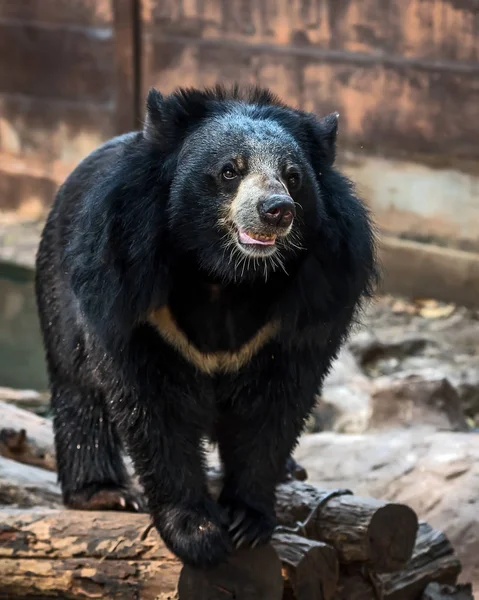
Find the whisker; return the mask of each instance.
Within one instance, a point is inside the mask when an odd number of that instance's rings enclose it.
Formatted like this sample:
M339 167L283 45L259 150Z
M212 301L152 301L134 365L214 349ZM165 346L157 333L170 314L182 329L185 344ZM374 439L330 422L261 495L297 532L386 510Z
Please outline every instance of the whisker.
M299 202L295 201L294 200L294 205L300 208L301 208L301 209L304 213L304 209L303 207Z

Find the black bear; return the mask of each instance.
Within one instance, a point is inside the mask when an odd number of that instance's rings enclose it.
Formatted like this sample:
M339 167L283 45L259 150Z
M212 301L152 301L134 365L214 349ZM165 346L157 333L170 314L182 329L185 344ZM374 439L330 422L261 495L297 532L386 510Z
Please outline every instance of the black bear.
M78 508L139 508L121 458L123 446L130 455L142 485L152 519L168 547L187 564L204 567L221 563L236 546L267 543L275 525L275 488L314 404L314 399L365 298L372 294L376 276L375 244L370 215L348 180L334 167L338 114L323 118L288 107L265 89L216 88L207 90L181 89L166 97L151 89L143 130L114 138L90 154L73 172L60 189L46 223L37 256L36 291L50 379L58 469L65 505ZM217 443L224 471L224 486L217 503L209 496L205 478L204 443L209 439Z

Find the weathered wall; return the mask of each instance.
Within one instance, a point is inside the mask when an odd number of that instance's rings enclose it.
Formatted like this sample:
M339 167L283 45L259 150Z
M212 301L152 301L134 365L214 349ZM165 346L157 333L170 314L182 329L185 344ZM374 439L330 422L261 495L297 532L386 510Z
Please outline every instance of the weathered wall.
M323 114L333 110L341 112L340 153L343 166L356 181L373 208L380 226L387 234L470 250L479 249L479 0L25 0L5 0L0 3L0 207L26 217L36 216L48 206L57 186L84 155L109 136L138 126L142 111L137 104L152 84L167 92L179 85L207 85L219 82L256 83L269 86L291 104Z
M341 113L340 138L343 165L357 182L374 209L381 228L390 233L411 238L431 240L458 247L479 249L479 3L475 0L251 0L225 2L221 0L143 0L142 77L144 94L152 84L167 92L179 84L201 86L221 82L257 83L268 86L293 105L322 114L335 110Z
M114 5L108 0L4 0L0 4L0 209L18 211L21 216L34 217L50 203L57 186L83 157L102 141L112 136L119 129L133 126L132 92L127 83L132 77L128 70L127 42L130 32L124 26L130 15L123 8L129 1L120 0Z

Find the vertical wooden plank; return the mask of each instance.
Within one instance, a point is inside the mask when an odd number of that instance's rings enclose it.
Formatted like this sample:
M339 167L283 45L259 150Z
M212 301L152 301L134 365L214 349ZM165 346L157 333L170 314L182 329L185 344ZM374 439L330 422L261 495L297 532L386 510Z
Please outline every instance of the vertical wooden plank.
M116 76L116 115L115 120L117 133L121 134L138 128L139 88L139 50L140 46L139 39L140 26L139 21L139 0L112 0L114 11L115 64Z

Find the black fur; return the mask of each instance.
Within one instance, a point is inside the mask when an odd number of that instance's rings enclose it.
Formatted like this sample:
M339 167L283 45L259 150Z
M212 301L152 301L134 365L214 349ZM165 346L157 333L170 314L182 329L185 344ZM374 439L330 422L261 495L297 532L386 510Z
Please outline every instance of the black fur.
M213 565L224 559L234 545L267 542L274 528L274 490L314 403L314 398L357 314L363 298L370 295L376 277L374 239L368 214L349 181L334 168L337 116L323 119L286 107L266 90L181 90L165 98L155 91L149 93L145 130L113 139L85 158L60 189L44 230L37 258L36 290L50 376L59 477L67 505L85 507L89 499L108 490L123 496L127 509L135 504L120 454L123 440L143 484L153 521L169 547L185 562L195 565ZM255 269L252 262L235 263L222 250L218 215L232 194L215 180L214 168L228 153L244 149L252 138L261 146L263 133L279 158L290 150L301 171L301 187L293 196L298 206L297 226L302 249L284 248L282 269ZM150 311L168 303L178 324L201 352L235 351L271 319L280 319L280 332L237 372L210 376L196 369L158 335L146 318ZM224 488L217 505L207 494L204 472L203 438L217 441L225 472ZM210 298L211 285L220 286L219 300Z

